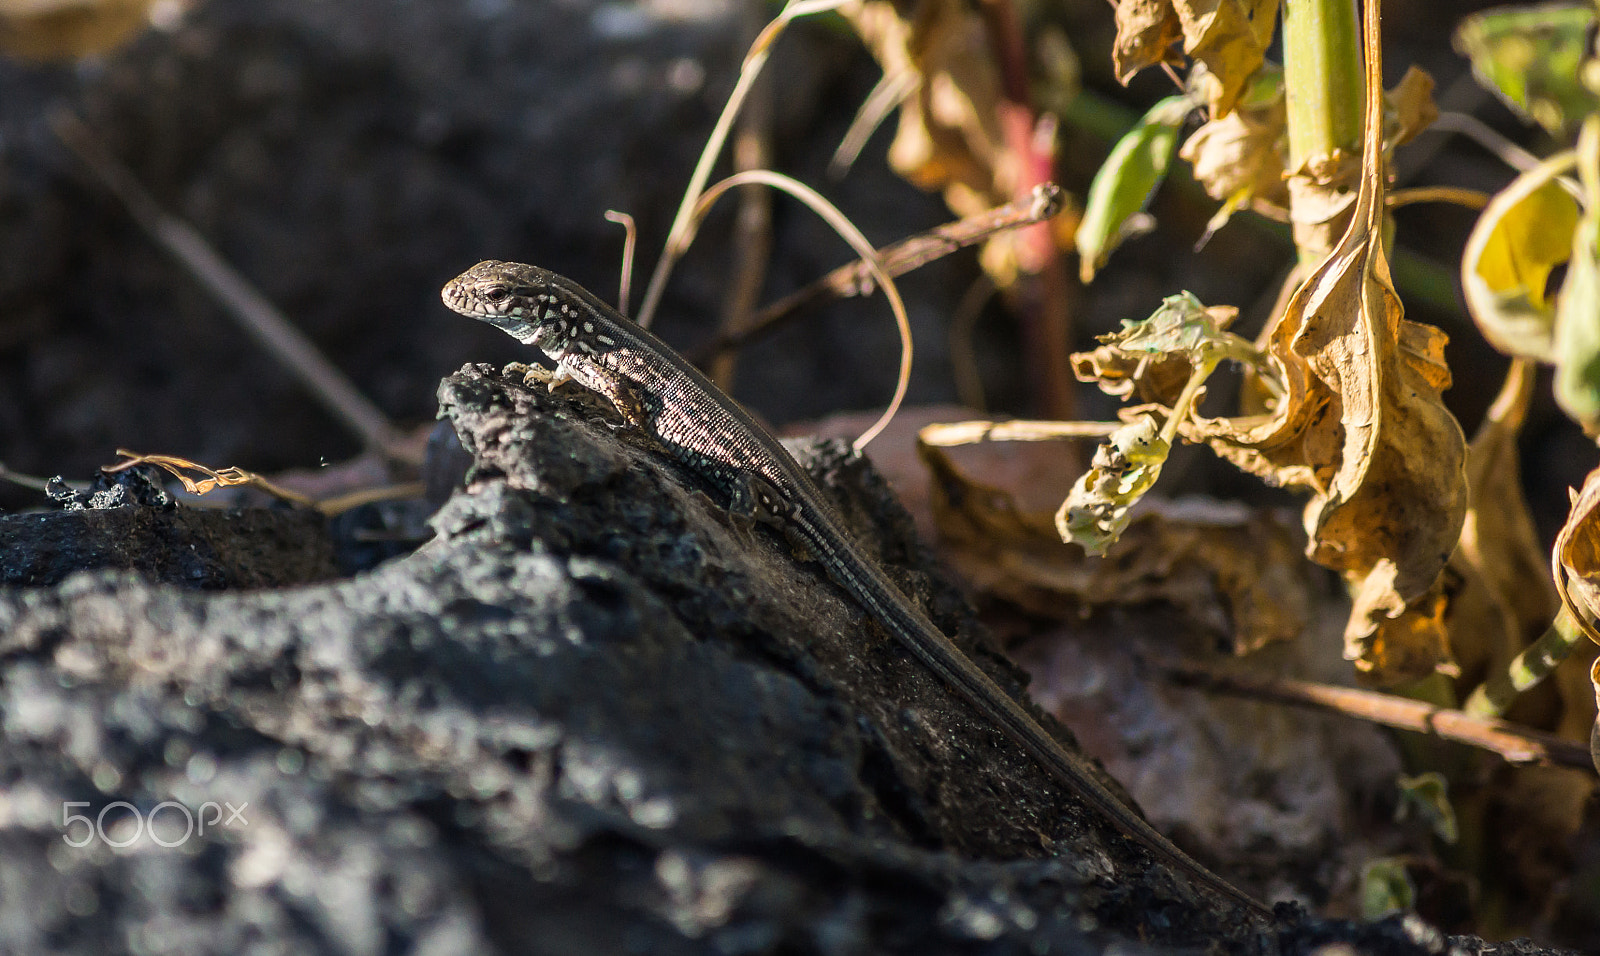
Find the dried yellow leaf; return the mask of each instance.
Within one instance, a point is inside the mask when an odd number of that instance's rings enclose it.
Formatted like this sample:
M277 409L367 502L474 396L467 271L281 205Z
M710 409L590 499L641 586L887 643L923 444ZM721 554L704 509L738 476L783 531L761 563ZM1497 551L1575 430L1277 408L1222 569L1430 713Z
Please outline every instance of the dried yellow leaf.
M1353 643L1347 630L1346 656L1354 659L1359 670L1373 674L1384 683L1411 682L1437 672L1452 677L1460 675L1445 618L1449 607L1449 600L1442 580L1438 579L1424 594L1405 603L1397 612L1393 610L1397 567L1387 559L1381 559L1371 571L1355 585L1350 623L1370 622L1370 630Z
M1291 640L1303 633L1311 621L1319 587L1311 577L1309 565L1298 559L1298 533L1272 513L1209 500L1180 502L1147 501L1103 559L1088 558L1081 548L1061 542L1050 513L1025 510L1011 493L963 475L941 445L965 431L972 438L1031 424L1042 433L1056 431L1058 423L1005 423L1000 426L974 422L963 428L934 426L919 436L918 451L933 477L931 502L945 557L978 593L1001 599L1042 617L1069 618L1088 608L1165 602L1182 609L1187 620L1213 621L1232 636L1234 653L1247 654L1271 642Z
M35 60L58 60L75 59L107 51L130 39L149 25L150 11L159 0L0 0L0 52Z
M1075 375L1080 381L1094 383L1107 394L1124 399L1133 398L1142 403L1172 406L1190 377L1193 368L1187 358L1180 354L1145 356L1132 354L1114 345L1102 345L1091 352L1074 353L1071 358Z
M1113 65L1118 81L1126 85L1137 72L1149 66L1165 63L1175 65L1182 63L1172 48L1184 36L1170 0L1121 0L1116 7L1117 34L1113 50Z
M1291 297L1284 312L1262 337L1265 350L1280 374L1284 392L1268 417L1192 423L1186 434L1204 439L1239 465L1281 483L1306 485L1314 492L1304 514L1311 558L1342 573L1356 600L1346 632L1346 654L1384 681L1409 679L1452 665L1439 622L1443 607L1434 583L1457 541L1465 514L1464 436L1439 396L1450 380L1442 353L1445 336L1435 328L1407 321L1393 288L1382 244L1384 178L1380 55L1375 17L1369 16L1365 41L1369 64L1362 172L1353 215L1341 240Z
M1387 94L1391 111L1387 144L1391 147L1408 142L1438 119L1439 110L1431 95L1436 84L1429 73L1415 66L1410 66L1400 82Z
M915 77L912 92L902 104L897 135L888 153L896 171L924 189L945 189L952 210L967 216L1009 198L1009 191L996 193L997 166L1005 150L1000 122L1001 83L988 48L983 20L957 0L934 0L916 5L909 18L888 0L875 0L842 10L887 76Z
M1212 117L1217 119L1231 112L1243 88L1262 65L1276 27L1278 0L1122 0L1117 6L1117 36L1112 59L1119 80L1126 84L1137 71L1151 65L1176 62L1170 47L1181 38L1184 53L1203 64L1216 81L1209 94Z
M1204 124L1187 139L1179 151L1180 156L1192 165L1194 175L1213 199L1226 200L1244 191L1251 200L1286 208L1288 200L1284 179L1286 110L1281 88L1281 72L1274 71L1278 80L1260 97L1247 98L1225 117L1215 118Z
M932 0L907 6L885 0L872 0L840 9L895 86L909 91L900 102L897 132L888 154L891 168L921 189L941 191L948 207L961 217L974 216L1015 198L1048 166L1053 140L1049 117L1037 119L1006 98L986 25L972 7L961 0ZM1036 272L1050 251L1052 232L1042 229L1008 231L987 240L979 258L986 272L1000 288L1008 288L1019 274Z
M1279 0L1175 0L1174 5L1182 27L1185 52L1202 63L1219 82L1218 89L1210 102L1212 117L1224 116L1232 111L1239 96L1252 76L1261 67L1275 31Z

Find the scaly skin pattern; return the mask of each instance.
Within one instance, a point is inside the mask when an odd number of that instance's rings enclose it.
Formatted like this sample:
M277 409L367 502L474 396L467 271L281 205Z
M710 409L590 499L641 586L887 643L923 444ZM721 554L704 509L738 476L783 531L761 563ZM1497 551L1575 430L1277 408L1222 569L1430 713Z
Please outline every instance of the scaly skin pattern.
M675 460L726 497L733 507L752 511L800 545L908 651L1030 755L1062 785L1115 823L1118 829L1172 869L1256 915L1268 915L1266 908L1183 853L1098 780L1087 760L1066 750L923 614L854 543L815 484L772 434L669 346L572 281L544 269L518 263L485 260L445 285L442 301L454 311L486 322L539 349L557 364L549 387L572 380L607 397L628 422L652 435Z

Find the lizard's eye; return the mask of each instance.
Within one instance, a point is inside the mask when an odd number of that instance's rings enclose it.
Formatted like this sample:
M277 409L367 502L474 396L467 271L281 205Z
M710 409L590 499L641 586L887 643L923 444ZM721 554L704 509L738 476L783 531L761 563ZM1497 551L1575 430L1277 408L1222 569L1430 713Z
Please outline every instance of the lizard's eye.
M486 289L481 293L483 298L491 302L499 302L504 300L509 294L509 290L503 286L496 285Z

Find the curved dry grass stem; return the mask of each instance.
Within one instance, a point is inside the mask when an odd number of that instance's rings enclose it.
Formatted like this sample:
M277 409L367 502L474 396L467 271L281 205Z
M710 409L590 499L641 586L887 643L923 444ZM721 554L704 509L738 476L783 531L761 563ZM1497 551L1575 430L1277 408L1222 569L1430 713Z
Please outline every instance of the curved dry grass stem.
M629 214L615 210L607 210L604 215L608 221L622 225L625 231L624 248L622 258L617 311L626 318L628 314L630 301L632 275L637 242L637 229L635 219Z
M648 328L652 322L670 272L692 240L697 218L693 215L717 157L721 154L734 120L766 62L772 44L793 19L832 10L845 4L848 0L791 0L778 15L757 37L746 56L734 88L702 152L668 235L662 254L655 267L636 320L640 326Z
M901 357L894 395L883 415L852 444L858 453L887 426L897 412L908 389L913 347L908 318L903 301L892 278L879 262L875 249L862 233L829 201L811 188L793 178L771 170L748 170L723 179L705 191L691 211L689 220L691 232L718 198L733 187L753 183L763 184L790 194L804 203L828 223L856 252L889 302L901 337Z
M1580 770L1593 770L1584 745L1556 736L1492 718L1481 717L1389 694L1298 680L1255 676L1189 662L1153 662L1167 677L1179 683L1243 697L1309 707L1347 715L1381 725L1442 738L1496 753L1511 763L1569 767Z

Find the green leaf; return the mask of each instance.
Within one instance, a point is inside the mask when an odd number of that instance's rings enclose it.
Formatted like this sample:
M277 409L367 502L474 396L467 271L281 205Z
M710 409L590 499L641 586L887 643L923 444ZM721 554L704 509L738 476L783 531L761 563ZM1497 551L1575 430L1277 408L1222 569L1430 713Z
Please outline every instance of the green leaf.
M1556 398L1563 410L1593 435L1600 431L1600 222L1590 215L1577 231L1567 276L1562 288L1556 320L1555 348L1559 359L1554 385Z
M1097 173L1089 189L1075 242L1080 258L1080 275L1087 284L1117 246L1130 236L1149 229L1152 221L1143 212L1154 192L1164 178L1172 160L1180 128L1193 105L1187 97L1173 96L1156 103L1118 143Z
M1459 838L1459 830L1456 816L1448 795L1448 784L1444 776L1436 771L1429 771L1415 776L1401 776L1397 781L1400 798L1395 815L1397 820L1404 819L1414 811L1425 822L1439 839L1448 844L1455 844Z
M1224 330L1225 323L1233 318L1237 310L1230 308L1207 308L1191 293L1186 291L1164 299L1160 308L1145 320L1123 320L1121 331L1100 337L1100 341L1125 352L1180 354L1198 367L1201 363L1233 359L1253 367L1263 363L1261 354L1250 341Z
M1411 910L1415 906L1416 891L1402 858L1380 858L1369 861L1363 868L1361 878L1361 897L1362 917L1368 920L1375 920L1397 913Z
M1600 434L1600 117L1591 116L1586 122L1577 149L1579 171L1585 194L1585 212L1573 235L1567 274L1561 289L1555 320L1555 352L1558 357L1554 389L1561 408L1591 435Z
M1589 34L1596 20L1595 4L1591 2L1496 8L1465 18L1455 34L1455 49L1470 58L1474 72L1482 83L1500 94L1511 106L1559 138L1588 113L1600 108L1600 97L1580 81L1585 60L1593 57Z
M1470 313L1489 342L1506 354L1547 362L1556 361L1554 326L1555 312L1544 291L1551 272L1572 257L1572 235L1579 221L1579 205L1555 179L1573 166L1576 154L1567 150L1523 174L1493 198L1478 219L1463 254L1461 278Z
M1063 541L1079 543L1090 555L1102 555L1120 536L1131 519L1131 508L1153 486L1170 451L1170 444L1161 434L1162 429L1151 415L1145 415L1113 432L1097 450L1090 469L1075 484L1056 516L1057 529Z
M1079 543L1090 555L1103 555L1128 526L1133 505L1155 484L1182 422L1190 417L1206 380L1222 361L1232 359L1256 369L1265 363L1262 355L1250 342L1223 329L1238 312L1230 306L1206 307L1192 293L1185 292L1166 298L1160 308L1144 321L1124 321L1122 330L1099 338L1105 345L1086 356L1074 356L1090 378L1117 377L1132 364L1134 377L1168 363L1147 361L1153 357L1185 359L1191 368L1186 383L1171 401L1170 409L1149 405L1126 424L1111 434L1095 453L1091 469L1080 478L1056 514L1056 524L1063 541Z

